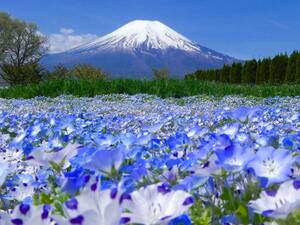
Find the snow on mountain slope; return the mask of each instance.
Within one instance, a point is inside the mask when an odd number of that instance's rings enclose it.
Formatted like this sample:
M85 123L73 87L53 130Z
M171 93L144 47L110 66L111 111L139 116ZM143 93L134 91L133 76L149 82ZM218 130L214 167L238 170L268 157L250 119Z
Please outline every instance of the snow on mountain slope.
M182 77L186 74L201 69L219 68L226 64L230 64L239 60L199 45L158 21L135 20L110 33L91 42L61 53L49 55L44 58L43 62L48 68L52 68L60 62L70 67L79 64L88 64L99 67L114 77L147 78L151 77L154 68L169 68L171 75Z
M138 49L142 47L148 49L157 49L164 50L168 48L172 48L192 52L200 52L201 50L199 46L177 32L158 21L136 20L125 25L113 32L109 34L99 38L92 42L82 46L75 48L70 51L83 50L104 50L121 49L134 50Z

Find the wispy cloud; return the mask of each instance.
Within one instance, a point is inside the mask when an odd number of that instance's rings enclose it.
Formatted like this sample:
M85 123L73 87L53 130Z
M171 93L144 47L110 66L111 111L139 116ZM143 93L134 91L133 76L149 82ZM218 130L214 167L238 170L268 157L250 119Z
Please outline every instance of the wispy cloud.
M69 34L75 33L74 32L74 30L70 28L61 28L60 31L60 33L68 35Z
M276 20L268 20L268 23L272 25L277 27L278 28L285 30L290 30L290 28L286 25Z
M50 34L49 37L49 49L50 53L57 53L65 51L71 49L80 45L88 43L94 40L99 37L97 35L88 33L86 34L82 34L78 35L74 34L74 30L70 28L61 28L59 33Z

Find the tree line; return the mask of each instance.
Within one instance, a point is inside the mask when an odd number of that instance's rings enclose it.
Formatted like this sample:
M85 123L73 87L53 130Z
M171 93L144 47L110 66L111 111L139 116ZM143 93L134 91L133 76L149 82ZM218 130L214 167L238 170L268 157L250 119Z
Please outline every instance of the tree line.
M272 58L267 58L256 60L254 59L243 62L236 62L231 65L225 65L220 69L203 70L199 70L194 73L185 75L185 79L190 80L206 80L226 83L237 84L265 84L300 83L300 51L294 51L291 55L283 54L279 54Z

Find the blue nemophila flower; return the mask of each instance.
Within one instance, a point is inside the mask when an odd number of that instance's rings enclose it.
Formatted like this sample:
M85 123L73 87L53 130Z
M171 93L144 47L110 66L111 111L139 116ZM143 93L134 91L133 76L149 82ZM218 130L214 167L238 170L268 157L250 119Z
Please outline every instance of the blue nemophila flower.
M231 113L231 117L242 122L244 122L248 119L251 118L256 111L258 109L252 108L251 108L244 106L242 106L236 109L232 112Z
M226 124L220 128L216 131L220 134L224 134L228 135L232 140L238 132L240 128L240 124L238 123L234 123L230 124Z
M281 218L283 219L287 217L291 213L296 210L300 208L300 180L291 180L281 184L278 190L266 191L262 192L259 199L251 201L249 205L255 212L267 217L277 218Z
M210 158L204 161L200 164L200 163L194 165L191 169L192 173L199 176L205 176L220 175L221 173L221 169L220 165L215 162L217 162L217 158L215 154L213 154Z
M284 137L286 138L283 138L282 142L282 146L287 149L293 149L294 145L295 145L293 140L291 139L293 138L288 137Z
M67 201L64 205L64 217L60 216L54 216L55 221L60 225L77 225L75 224L84 225L119 225L121 216L120 193L118 189L109 189L102 191L99 190L98 183L92 183L87 186L78 196Z
M26 157L27 156L31 153L34 148L31 142L30 144L30 141L25 141L22 143L22 147L23 153Z
M192 221L191 220L187 214L185 214L175 219L171 220L168 224L169 225L192 225Z
M64 145L63 141L64 142L62 138L59 133L55 133L52 138L48 141L48 147L51 149L55 150L59 150L63 148L64 147L63 143Z
M170 221L184 214L194 202L193 197L188 193L180 190L176 191L172 190L163 184L161 183L157 184L150 185L135 191L128 196L127 198L123 199L122 204L126 211L126 212L122 214L122 221L125 221L127 223L135 223L147 225L166 224Z
M74 168L72 171L68 172L64 172L64 177L61 185L62 189L62 191L65 191L71 194L72 196L76 194L76 193L85 183L85 179L86 177L84 173L84 171L81 167L79 168Z
M263 147L272 146L276 145L278 138L277 136L270 134L263 134L259 136L255 139L256 143L259 147Z
M30 155L29 160L34 164L45 167L50 167L50 163L53 162L59 165L63 163L62 168L66 168L70 165L69 160L74 157L78 152L78 148L81 147L77 144L69 144L65 147L60 149L55 150L47 151L42 147L35 149Z
M158 224L190 224L189 217L184 214L171 220L168 210L183 207L179 198L166 203L163 196L181 190L197 193L207 208L216 207L220 209L213 219L217 223L233 223L226 206L230 202L221 196L220 184L225 184L228 189L236 191L234 196L242 196L244 191L254 189L253 176L243 178L245 165L260 181L264 187L290 180L290 175L299 176L297 165L300 161L298 154L300 147L299 117L300 97L257 99L226 96L220 100L212 97L197 96L182 99L183 105L179 106L177 100L171 99L163 100L154 96L142 95L129 96L125 95L108 95L91 98L76 98L69 96L63 96L52 99L41 97L28 100L10 100L0 99L0 183L4 184L1 195L2 203L0 207L5 210L19 201L27 204L31 202L33 193L41 191L53 196L57 196L57 192L66 191L76 198L69 200L65 206L66 217L62 218L62 224L99 224L85 219L106 215L111 216L116 203L118 209L122 210L121 202L128 203L132 196L127 194L121 195L117 189L107 189L118 186L128 193L143 193L135 187L145 184L153 183L159 180L171 182L174 186L160 185L159 190L153 192L149 203L139 194L139 199L143 199L142 203L131 202L131 207L136 206L135 210L122 209L133 217L145 215L142 220L152 219L145 216L155 214L158 218ZM107 191L108 200L98 199L95 194L90 197L80 191L87 182L88 174L102 175L98 185ZM117 216L118 219L111 224L130 223L130 218ZM4 221L10 221L10 214L3 214L0 209L0 225ZM79 143L88 147L68 149L70 143ZM9 163L9 171L1 167L3 161ZM241 214L236 213L236 221L241 221ZM284 204L287 200L279 200L275 205ZM102 224L107 225L112 218L108 218L108 222L103 219ZM267 216L271 212L269 208L264 209ZM224 169L229 172L225 179ZM249 223L254 223L252 214ZM270 196L276 192L267 191ZM53 168L49 170L49 160ZM95 189L98 183L89 189Z
M93 139L94 142L99 146L110 146L115 144L118 140L117 138L110 134L102 134L104 135L100 135L94 138Z
M184 145L188 143L190 139L189 138L185 133L177 133L173 136L170 136L166 141L167 144L170 149L173 150L177 148L178 147L182 147L182 145Z
M249 148L243 147L239 145L235 144L233 144L223 149L217 149L215 152L216 155L218 160L217 159L217 164L224 168L225 170L233 172L237 172L243 170L249 161L253 159L254 157L254 152Z
M20 130L22 131L19 131L17 135L13 140L11 144L12 147L19 148L21 147L23 142L26 137L26 131L24 130Z
M19 183L18 185L13 187L9 189L9 191L5 196L6 199L15 200L21 201L21 202L25 201L27 202L31 202L32 195L34 194L34 185L33 187L32 183Z
M191 138L196 138L200 137L209 132L209 129L206 127L200 127L199 125L195 125L195 126L191 128L187 134L188 137Z
M123 161L124 156L123 152L119 149L118 148L114 148L110 150L99 150L95 148L91 147L91 148L87 147L80 150L80 154L79 159L75 161L84 168L89 170L107 173L111 173L113 168L117 170L119 169Z
M236 215L230 214L232 215L226 215L221 218L220 223L222 225L233 225L237 224L237 219Z
M126 148L127 149L128 149L137 142L137 137L134 135L130 133L128 133L120 135L120 140L122 143Z
M262 186L267 186L271 184L278 183L282 182L289 179L292 174L292 169L294 161L295 160L289 151L281 149L277 149L277 150L272 147L261 147L258 151L253 159L248 163L247 167L250 171L254 173L255 176L259 178Z
M33 124L32 128L31 126L28 131L31 137L37 137L42 130L42 124L37 123L36 122L34 126Z

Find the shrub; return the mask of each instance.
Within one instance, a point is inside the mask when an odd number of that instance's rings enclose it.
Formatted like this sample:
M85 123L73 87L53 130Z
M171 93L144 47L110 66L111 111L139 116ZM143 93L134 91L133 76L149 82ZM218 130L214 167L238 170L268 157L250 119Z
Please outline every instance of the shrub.
M57 64L59 65L55 66L54 70L48 74L47 78L45 79L50 80L55 80L59 79L68 78L69 76L69 72L68 68L67 68L62 64Z
M37 63L28 63L23 65L17 66L15 66L11 64L5 64L1 65L0 74L3 80L7 82L8 84L13 85L27 84L34 83L39 83L42 79L45 74L45 70Z
M161 69L153 69L153 73L155 81L156 80L164 80L169 79L170 75L170 73L168 69L167 68L163 68Z
M97 80L106 80L107 78L106 74L104 72L97 68L91 66L87 64L80 64L71 69L70 73L69 71L69 76L72 78L78 79Z

